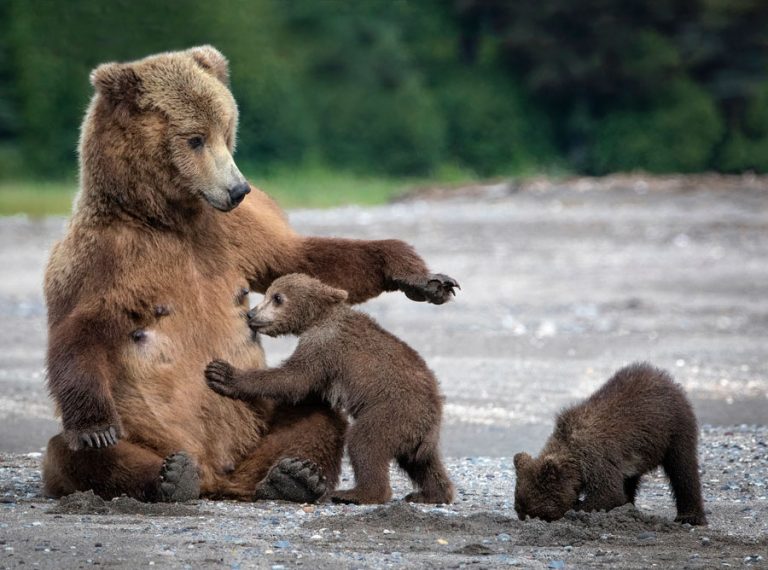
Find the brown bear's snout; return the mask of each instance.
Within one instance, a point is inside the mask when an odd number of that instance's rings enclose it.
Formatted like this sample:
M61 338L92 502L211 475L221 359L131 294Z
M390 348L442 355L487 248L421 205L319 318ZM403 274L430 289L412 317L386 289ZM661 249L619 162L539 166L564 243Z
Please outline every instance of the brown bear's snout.
M250 185L246 182L242 182L231 188L229 188L228 191L231 202L233 206L235 206L242 202L245 197L250 191Z

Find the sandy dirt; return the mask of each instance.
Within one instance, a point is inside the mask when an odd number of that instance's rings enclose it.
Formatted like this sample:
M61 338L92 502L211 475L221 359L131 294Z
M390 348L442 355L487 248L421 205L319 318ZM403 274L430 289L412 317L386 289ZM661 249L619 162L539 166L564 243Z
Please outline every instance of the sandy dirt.
M442 443L458 488L458 503L447 508L413 507L398 502L382 508L227 503L206 501L165 510L128 501L111 505L86 496L58 506L39 497L39 451L57 427L44 388L45 326L41 291L42 271L50 244L64 231L65 220L13 218L0 220L0 391L0 568L35 565L54 568L97 565L195 567L203 563L225 567L456 567L618 567L622 568L764 566L768 557L767 431L768 419L768 191L743 179L692 179L678 186L630 178L605 184L573 180L565 184L491 185L450 193L427 191L405 202L383 207L290 212L293 225L303 233L366 238L400 237L412 243L434 269L455 276L463 285L456 302L440 307L413 304L397 293L383 296L362 307L423 354L440 379L447 400ZM620 365L644 359L669 369L690 394L702 424L702 469L710 527L691 529L670 524L675 512L663 476L651 476L639 495L638 506L605 514L573 515L558 523L513 520L514 452L537 451L550 431L555 411L589 394ZM291 352L294 341L264 339L269 361L275 364ZM398 476L395 495L407 493L408 483Z

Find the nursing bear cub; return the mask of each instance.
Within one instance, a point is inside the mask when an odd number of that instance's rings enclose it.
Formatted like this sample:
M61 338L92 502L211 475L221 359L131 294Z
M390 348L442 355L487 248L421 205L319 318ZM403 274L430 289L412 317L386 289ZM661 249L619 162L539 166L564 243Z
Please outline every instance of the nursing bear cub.
M555 430L537 459L523 452L514 456L514 463L517 473L515 508L521 520L528 516L549 521L560 519L570 509L589 511L606 510L628 503L634 503L641 476L661 465L668 476L677 505L677 522L699 525L707 524L702 502L697 455L697 424L692 408L680 386L665 372L646 364L634 364L621 369L595 393L582 403L563 411L557 418Z
M336 491L331 497L333 501L363 504L387 502L392 496L389 480L389 463L394 458L416 485L417 490L404 498L409 501L427 503L450 503L453 498L453 488L441 460L438 449L442 402L436 379L423 360L413 349L383 329L371 318L350 308L345 302L348 294L303 274L291 274L275 280L267 291L263 302L248 314L250 327L255 331L272 336L292 334L301 336L296 351L279 368L240 370L223 361L214 361L206 367L205 375L210 388L222 395L247 401L266 397L291 402L299 401L316 392L336 407L345 409L355 419L347 438L350 459L355 473L356 486L349 490Z

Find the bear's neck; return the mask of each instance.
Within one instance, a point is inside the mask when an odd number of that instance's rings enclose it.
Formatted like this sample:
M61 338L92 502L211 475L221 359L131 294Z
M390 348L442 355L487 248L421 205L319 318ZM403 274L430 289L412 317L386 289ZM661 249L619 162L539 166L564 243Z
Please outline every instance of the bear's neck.
M95 223L113 223L117 221L163 231L183 232L204 215L204 206L197 201L181 201L173 203L161 198L143 201L124 198L134 194L135 189L128 185L115 182L95 185L83 182L75 206L75 213L88 219Z

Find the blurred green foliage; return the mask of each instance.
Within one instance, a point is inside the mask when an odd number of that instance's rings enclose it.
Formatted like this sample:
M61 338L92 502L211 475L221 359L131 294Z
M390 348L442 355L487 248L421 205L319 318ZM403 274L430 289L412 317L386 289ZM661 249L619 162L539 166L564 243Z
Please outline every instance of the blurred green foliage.
M322 164L354 173L424 177L448 168L481 176L529 173L553 167L591 174L638 168L656 172L768 170L768 2L753 0L542 0L533 3L498 0L242 0L157 2L146 0L0 0L0 179L71 177L76 167L77 129L91 93L88 72L102 61L134 59L156 52L211 42L231 60L232 87L242 112L237 159L251 173L283 172L297 165Z

